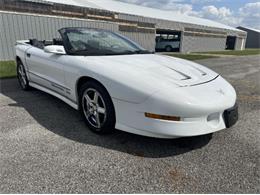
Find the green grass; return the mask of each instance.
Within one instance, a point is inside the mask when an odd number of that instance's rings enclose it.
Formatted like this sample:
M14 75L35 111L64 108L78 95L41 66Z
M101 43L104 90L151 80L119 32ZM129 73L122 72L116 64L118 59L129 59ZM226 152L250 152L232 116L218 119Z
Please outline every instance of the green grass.
M0 78L8 78L15 77L16 75L16 65L14 61L0 61Z
M181 54L177 53L179 54L173 53L166 53L165 55L176 57L192 61L206 59L213 58L217 58L217 56L206 55L194 54Z
M205 52L196 52L196 54L209 54L224 55L230 55L239 56L254 55L259 55L260 53L260 49L248 49L244 50L229 50L221 51Z

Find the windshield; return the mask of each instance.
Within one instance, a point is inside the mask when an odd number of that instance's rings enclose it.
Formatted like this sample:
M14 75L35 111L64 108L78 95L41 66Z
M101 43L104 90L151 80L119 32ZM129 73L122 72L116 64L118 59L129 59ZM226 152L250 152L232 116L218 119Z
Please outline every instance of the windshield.
M60 31L64 41L64 46L68 54L75 55L117 55L138 54L145 54L150 52L144 49L126 38L115 33L103 30L92 29L80 28L67 28L60 30Z

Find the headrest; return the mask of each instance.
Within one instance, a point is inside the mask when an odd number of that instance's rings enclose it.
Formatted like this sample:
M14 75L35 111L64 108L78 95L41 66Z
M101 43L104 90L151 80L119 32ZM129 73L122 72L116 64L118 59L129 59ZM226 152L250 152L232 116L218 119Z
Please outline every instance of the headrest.
M53 41L53 45L63 45L63 42L61 38L54 38Z
M29 40L31 45L41 49L44 49L44 43L40 41L39 41L36 39L31 39Z

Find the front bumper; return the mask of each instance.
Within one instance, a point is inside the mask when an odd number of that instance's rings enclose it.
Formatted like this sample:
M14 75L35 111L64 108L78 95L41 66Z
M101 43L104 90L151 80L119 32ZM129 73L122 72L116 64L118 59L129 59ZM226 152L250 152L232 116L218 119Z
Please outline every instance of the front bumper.
M218 116L220 117L213 120L208 121L206 117L197 118L197 119L193 121L180 121L180 122L160 120L155 119L145 118L141 115L139 116L142 120L137 121L131 124L123 124L117 123L115 128L132 133L151 137L162 138L168 138L189 137L209 134L225 129L226 129L225 120L224 122L223 113L219 113Z
M236 102L235 106L229 109L225 110L225 112L223 114L224 119L226 127L229 128L236 124L236 123L238 120L239 115L238 112L238 105Z
M117 104L125 104L120 106L123 110L128 112L121 112L121 116L127 119L125 122L121 120L123 123L116 122L116 128L124 131L140 135L159 138L168 138L189 137L210 134L224 129L229 128L235 124L238 118L236 114L237 109L237 105L231 108L221 112L218 112L195 118L182 118L182 121L171 121L155 119L145 117L144 112L135 112L136 107L129 105L127 106L128 103L117 102Z
M203 135L213 133L230 127L236 123L238 117L237 112L237 106L234 106L236 102L236 93L232 86L226 82L223 78L219 78L209 83L192 87L169 90L165 90L157 93L152 96L143 103L139 104L135 104L119 100L113 99L116 111L116 116L117 120L116 124L116 128L128 132L146 136L162 138L168 138L187 137ZM145 112L170 116L177 116L181 117L181 121L171 121L149 118L145 117Z

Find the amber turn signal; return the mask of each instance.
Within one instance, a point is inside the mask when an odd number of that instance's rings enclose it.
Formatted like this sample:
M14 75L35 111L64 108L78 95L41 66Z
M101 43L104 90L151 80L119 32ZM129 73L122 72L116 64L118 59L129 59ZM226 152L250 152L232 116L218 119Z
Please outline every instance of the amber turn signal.
M173 116L161 115L150 113L145 113L145 116L149 118L164 120L173 121L180 121L181 119L181 117Z

